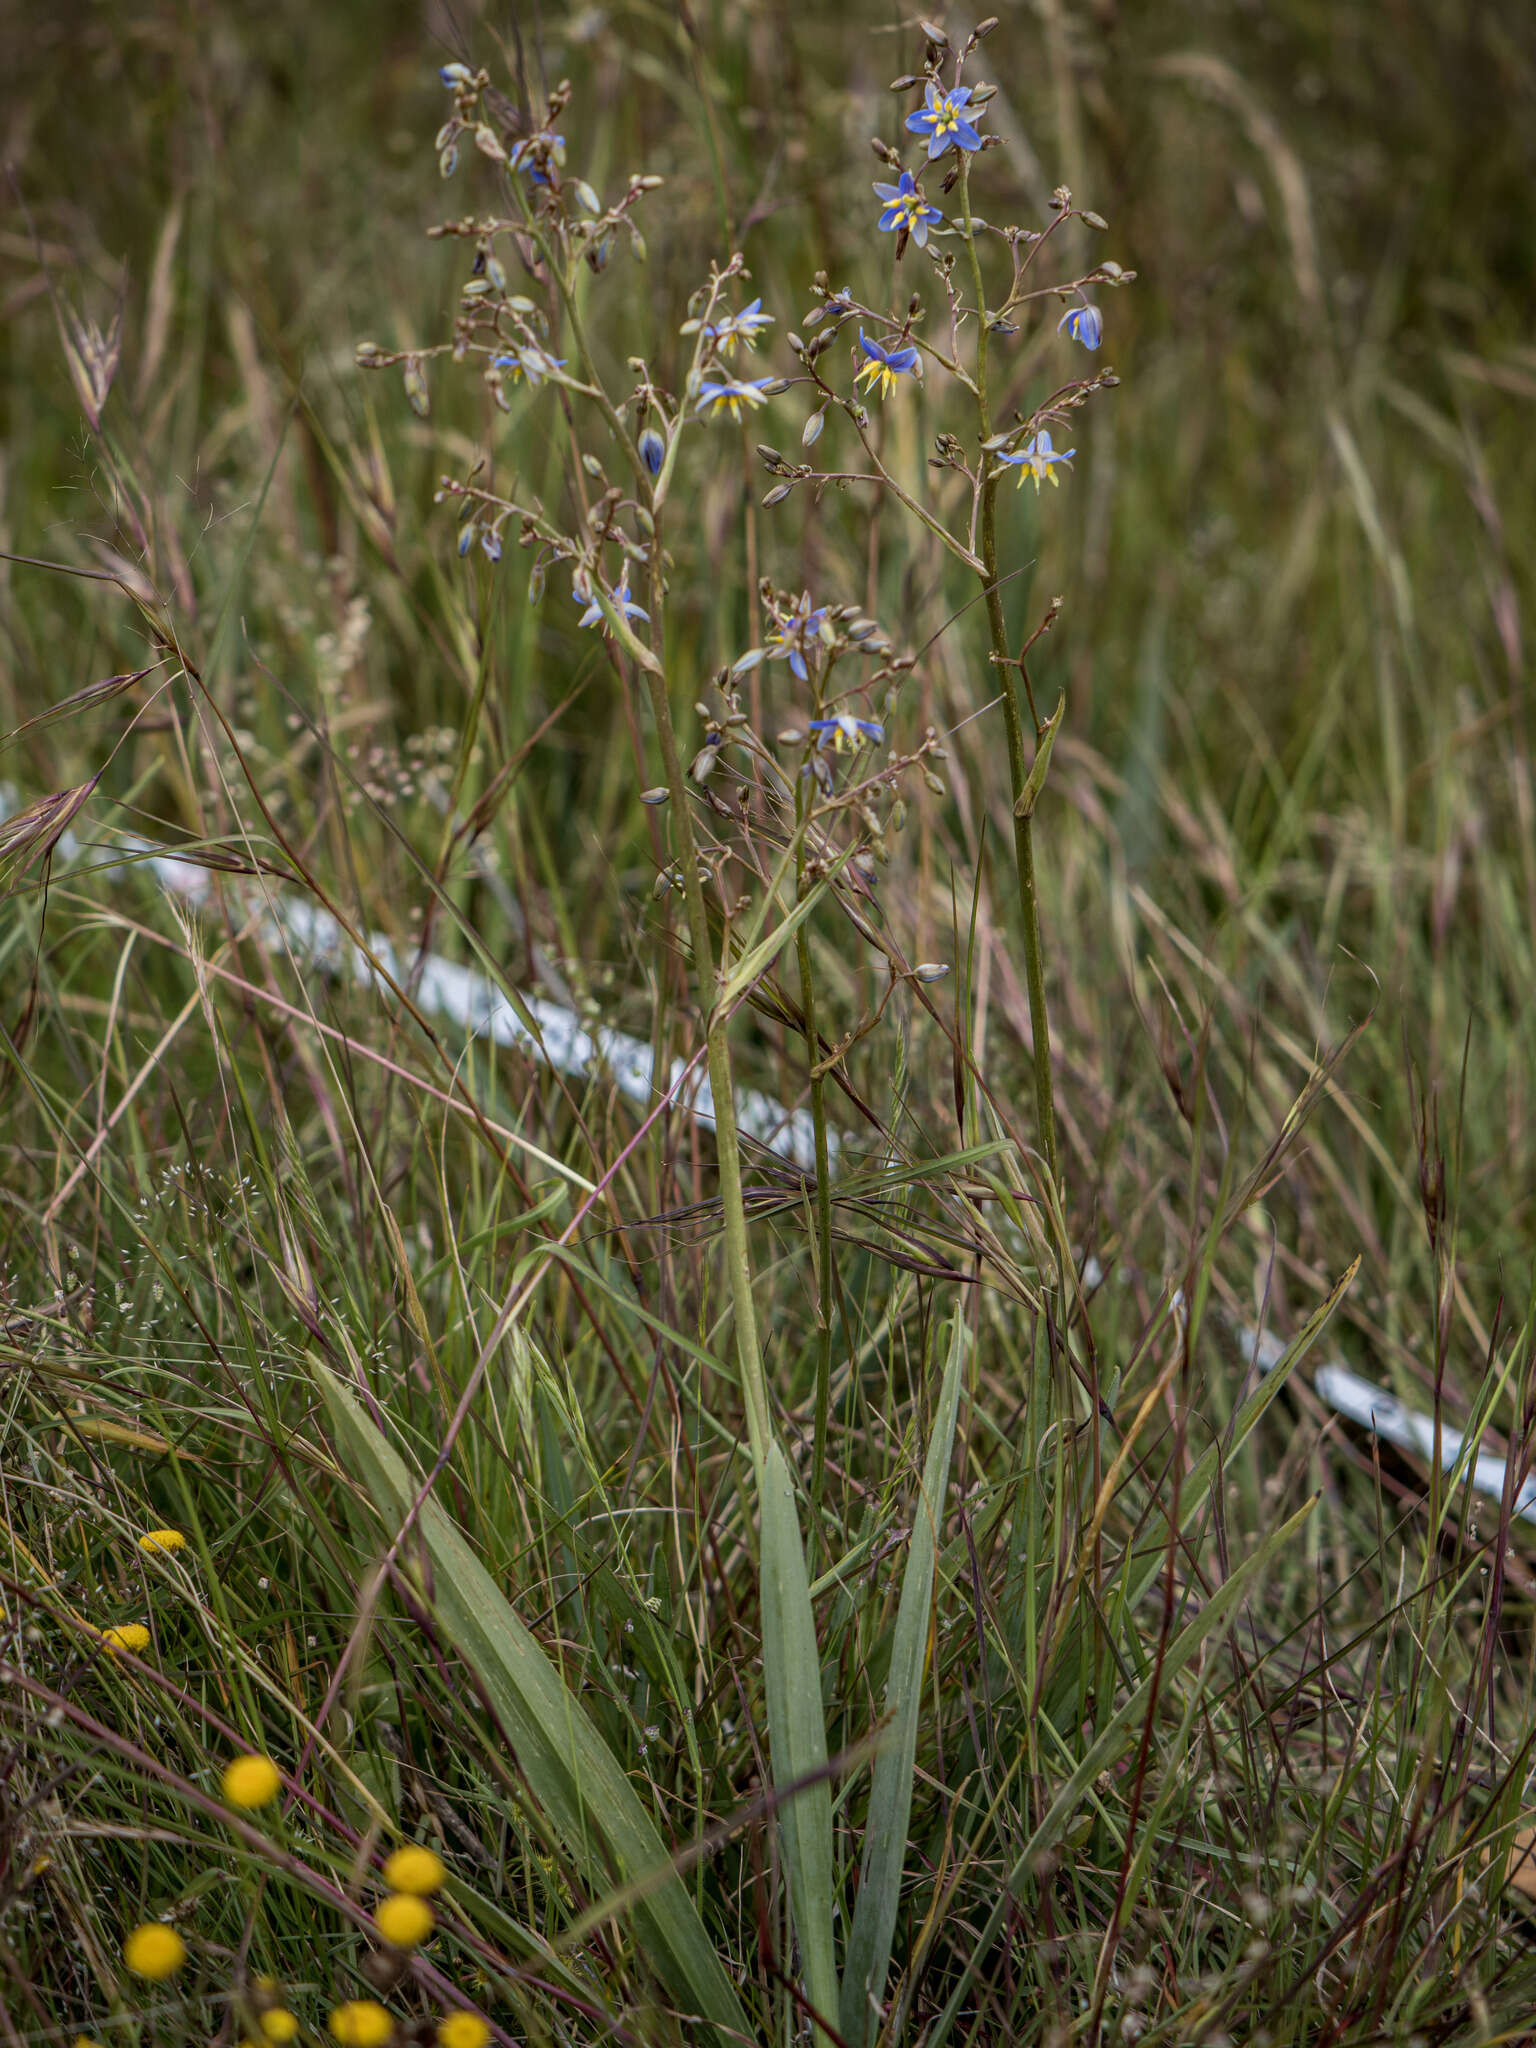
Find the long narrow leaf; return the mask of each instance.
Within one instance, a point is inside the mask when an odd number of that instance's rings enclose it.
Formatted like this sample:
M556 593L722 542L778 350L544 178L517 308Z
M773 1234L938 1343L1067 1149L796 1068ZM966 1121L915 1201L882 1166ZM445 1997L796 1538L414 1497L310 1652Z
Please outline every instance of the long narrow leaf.
M957 1314L951 1325L949 1348L916 1508L897 1617L886 1697L891 1720L888 1736L874 1767L858 1898L844 1963L840 2029L850 2048L872 2041L878 2028L900 1898L913 1794L913 1769L930 1631L936 1550L954 1438L966 1347L965 1326Z
M764 1460L761 1479L761 1545L763 1648L772 1769L775 1785L788 1785L824 1769L827 1759L825 1718L813 1611L790 1469L776 1441ZM777 1812L808 2001L819 2016L832 2022L840 2007L832 1934L833 1854L830 1786L824 1776L787 1799Z
M483 1685L512 1742L527 1783L596 1894L655 1872L669 1853L621 1767L554 1666L440 1506L429 1497L417 1521L433 1567L435 1616ZM685 1886L675 1874L637 1901L633 1914L645 1951L675 1996L728 2037L750 2036L747 2019ZM310 1368L326 1403L338 1447L389 1527L400 1527L420 1486L338 1377L311 1357Z

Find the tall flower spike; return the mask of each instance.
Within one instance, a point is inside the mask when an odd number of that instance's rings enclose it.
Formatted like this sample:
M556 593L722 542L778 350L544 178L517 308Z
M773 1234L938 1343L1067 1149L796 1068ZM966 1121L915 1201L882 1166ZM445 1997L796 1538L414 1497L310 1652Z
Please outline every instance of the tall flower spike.
M885 203L878 225L881 232L910 233L919 248L925 246L930 225L942 221L943 215L939 209L927 203L911 172L903 170L898 184L875 182L872 189Z
M905 124L907 131L926 136L930 161L941 157L952 145L967 151L978 151L982 145L982 138L965 111L972 98L972 88L956 87L943 94L931 80L926 87L924 107L908 116Z
M909 345L887 348L870 341L861 329L859 335L860 345L867 359L858 372L856 381L869 380L870 387L883 399L903 375L916 375L919 357L917 349Z
M1058 324L1058 333L1065 329L1070 338L1079 342L1090 351L1097 350L1101 343L1103 331L1103 318L1099 307L1086 302L1070 308Z

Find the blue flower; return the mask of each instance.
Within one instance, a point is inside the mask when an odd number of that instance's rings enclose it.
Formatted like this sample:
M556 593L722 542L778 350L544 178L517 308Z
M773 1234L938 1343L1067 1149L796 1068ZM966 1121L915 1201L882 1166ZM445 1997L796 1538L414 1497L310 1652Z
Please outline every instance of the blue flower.
M564 165L566 150L566 140L563 135L547 130L538 132L516 143L508 155L508 163L513 168L528 168L534 185L548 186L550 181L543 167L546 162L552 162L558 167Z
M931 80L926 87L925 106L907 117L905 125L909 132L927 135L929 160L940 158L953 144L966 151L980 150L982 140L977 129L963 112L972 98L972 88L957 87L943 94Z
M652 477L658 476L663 465L666 452L666 443L662 435L653 428L646 428L639 437L638 444L639 451L646 468Z
M858 372L856 381L870 379L870 387L883 399L894 386L901 375L915 375L918 363L918 350L911 346L896 346L888 349L868 340L861 328L859 335L860 345L868 359Z
M803 595L794 610L783 618L776 620L768 635L768 659L788 659L792 673L802 682L808 681L807 654L813 652L827 614L828 607L810 608L809 595Z
M1087 302L1069 309L1058 324L1058 333L1064 328L1070 337L1091 351L1099 349L1103 331L1103 317L1099 308Z
M879 745L884 739L883 728L878 722L857 718L847 713L840 713L830 718L810 721L808 730L819 735L818 746L825 748L829 745L839 752L856 751L867 741Z
M568 359L550 358L544 350L529 345L512 353L502 353L493 358L494 367L510 374L510 380L514 385L525 375L530 386L537 389L552 370L565 367Z
M721 354L729 355L738 340L744 341L748 348L755 348L757 334L766 326L773 323L773 317L760 312L762 302L760 297L738 312L725 314L719 320L705 324L704 332Z
M628 581L629 570L626 564L619 583L612 595L612 601L622 618L628 621L638 619L649 622L649 613L631 599ZM604 624L604 612L600 603L594 596L578 622L583 627L587 627Z
M920 248L926 244L929 225L943 220L941 211L927 203L911 172L903 170L898 184L875 182L872 189L886 203L878 224L881 232L909 233Z
M728 407L734 420L740 419L742 404L754 409L765 402L767 389L775 380L770 377L754 380L703 381L700 385L698 415L717 415L722 407Z
M1060 482L1054 470L1057 464L1071 462L1076 450L1054 451L1049 431L1042 428L1016 452L1000 454L999 459L1002 463L1020 468L1019 482L1020 488L1026 476L1032 476L1038 493L1042 481L1048 478L1055 485Z

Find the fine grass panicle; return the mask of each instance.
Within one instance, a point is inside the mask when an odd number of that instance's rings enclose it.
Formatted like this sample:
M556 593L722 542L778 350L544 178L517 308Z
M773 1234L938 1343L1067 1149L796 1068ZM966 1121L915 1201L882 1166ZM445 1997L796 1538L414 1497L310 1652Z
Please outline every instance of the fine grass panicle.
M536 2044L1470 2043L1525 2038L1534 2001L1536 1386L1531 1274L1536 896L1527 650L1536 508L1530 442L1534 77L1506 23L1426 0L1382 36L1377 8L1037 10L894 23L871 11L273 7L17 28L12 56L0 528L0 2011L15 2042L449 2048Z

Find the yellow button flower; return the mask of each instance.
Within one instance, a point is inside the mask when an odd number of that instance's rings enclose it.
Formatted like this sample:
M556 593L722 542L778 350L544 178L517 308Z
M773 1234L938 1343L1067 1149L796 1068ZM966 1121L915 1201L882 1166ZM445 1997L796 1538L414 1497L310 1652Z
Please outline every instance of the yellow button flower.
M478 2014L463 2009L443 2016L437 2023L435 2037L440 2048L486 2048L490 2040L490 2027Z
M123 1954L126 1967L133 1975L156 1981L168 1978L181 1968L187 1959L186 1944L174 1928L162 1922L148 1922L137 1926L128 1936L124 1944Z
M378 1930L383 1939L393 1947L407 1949L416 1947L429 1936L435 1923L433 1909L424 1898L411 1893L395 1893L385 1898L377 1909L375 1917Z
M275 1799L281 1787L281 1775L271 1759L262 1754L248 1754L234 1759L226 1766L222 1778L222 1793L227 1804L240 1809L253 1810L265 1806Z
M443 1862L431 1849L419 1844L408 1844L393 1852L384 1865L384 1880L394 1891L428 1897L437 1892L445 1881L447 1873Z
M292 2043L299 2033L299 2021L291 2011L279 2006L262 2013L259 2023L261 2031L267 2041L278 2045Z
M126 1651L141 1655L150 1646L151 1638L147 1627L139 1622L113 1626L101 1632L101 1640L110 1653Z
M148 1530L138 1538L138 1548L148 1554L178 1552L186 1546L187 1539L184 1533L174 1528Z
M394 2021L385 2008L374 2000L360 2000L344 2003L331 2013L328 2024L333 2038L344 2048L384 2048L394 2035Z

